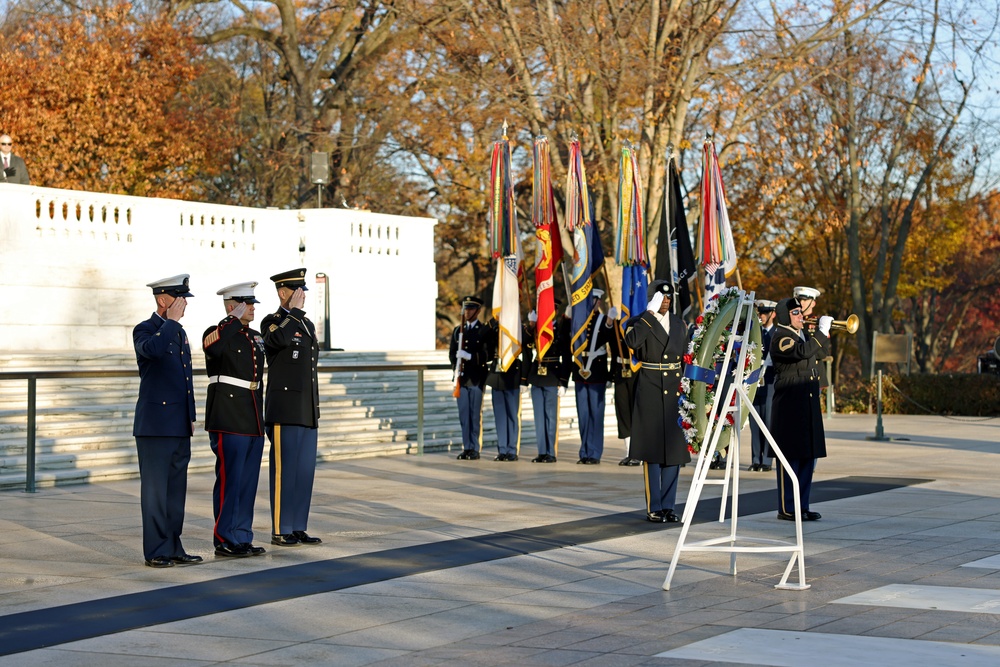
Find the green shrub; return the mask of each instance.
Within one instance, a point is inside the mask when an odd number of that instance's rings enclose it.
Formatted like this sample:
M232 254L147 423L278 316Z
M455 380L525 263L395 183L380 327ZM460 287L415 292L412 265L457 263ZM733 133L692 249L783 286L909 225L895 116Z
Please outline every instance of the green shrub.
M991 374L915 374L907 376L883 376L883 413L888 414L935 414L959 416L1000 416L1000 376ZM852 379L843 382L836 387L836 412L847 414L874 412L877 398L877 381Z

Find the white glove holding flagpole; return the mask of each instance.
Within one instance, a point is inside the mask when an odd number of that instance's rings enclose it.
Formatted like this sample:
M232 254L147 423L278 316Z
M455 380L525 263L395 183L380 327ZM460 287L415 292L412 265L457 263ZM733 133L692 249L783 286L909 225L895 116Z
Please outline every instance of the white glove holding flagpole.
M832 323L834 320L833 316L825 315L819 318L818 325L818 329L824 336L829 336Z
M617 308L613 306L611 306L608 311L607 316L609 320L616 320L619 318L620 314Z
M536 323L537 321L537 314L535 310L533 310L529 312L528 317L528 321L531 323Z
M472 359L472 355L468 352L463 350L459 350L456 356L459 358L467 361Z
M657 291L653 296L649 302L647 306L647 310L654 313L659 313L660 308L662 304L665 295L661 292Z
M566 389L566 387L560 386L559 386L557 390L557 396L561 397L565 395Z

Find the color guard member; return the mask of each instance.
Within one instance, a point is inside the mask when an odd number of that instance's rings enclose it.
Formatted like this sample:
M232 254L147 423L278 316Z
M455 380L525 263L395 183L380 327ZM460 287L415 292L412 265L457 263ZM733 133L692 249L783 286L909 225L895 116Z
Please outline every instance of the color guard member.
M572 361L572 375L574 383L581 441L578 464L595 465L600 463L604 445L604 423L606 403L606 389L611 377L608 366L607 346L614 341L614 325L600 309L602 290L592 289L595 298L593 312L587 327L587 349L580 354L583 364L582 368Z
M522 343L520 358L515 359L506 371L501 369L499 351L499 321L494 317L488 324L488 338L487 345L493 357L484 383L492 389L492 403L498 441L498 453L494 460L511 462L519 460L519 451L521 428L521 395L528 392L528 372L530 364L530 348ZM522 329L520 340L524 341L530 336Z
M455 371L455 379L458 392L456 396L462 434L463 450L456 458L460 460L479 460L482 446L482 410L487 361L489 357L486 327L477 319L484 300L474 296L466 296L463 300L462 323L453 330L450 343L449 358Z
M553 463L557 461L558 449L559 401L564 394L568 383L570 370L565 360L568 349L566 333L567 327L557 315L553 322L553 342L540 360L537 344L537 315L533 310L529 315L528 335L525 340L532 353L532 359L528 375L528 381L531 391L538 455L531 461L535 463ZM555 312L559 313L559 303L555 307Z

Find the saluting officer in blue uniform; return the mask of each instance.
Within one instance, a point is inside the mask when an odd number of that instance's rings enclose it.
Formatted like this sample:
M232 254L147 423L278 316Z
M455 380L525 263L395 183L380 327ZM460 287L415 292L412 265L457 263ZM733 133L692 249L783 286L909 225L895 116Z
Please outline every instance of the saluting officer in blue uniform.
M587 329L587 348L581 355L582 367L573 362L572 375L575 387L576 403L581 439L578 464L591 465L599 464L603 453L604 441L604 423L606 403L606 385L612 379L609 371L606 346L614 340L614 322L608 319L599 309L600 299L603 294L603 290L593 289L595 297L594 310Z
M189 342L180 321L186 308L186 299L191 297L188 273L148 283L155 297L156 313L133 329L133 338L140 378L139 397L136 405L133 432L136 442L140 475L140 496L143 530L143 549L146 566L158 568L202 562L202 557L185 554L180 538L183 527L190 445L196 413Z
M529 324L525 342L532 354L532 359L528 373L528 380L531 390L538 455L531 461L535 463L553 463L557 461L558 447L559 400L564 394L568 383L570 370L566 361L568 351L567 326L560 321L558 315L553 322L553 341L540 360L537 339L537 314L533 310L529 315ZM558 302L555 307L555 312L560 311Z
M213 538L216 556L241 557L264 554L266 549L252 544L253 537L252 524L264 442L263 399L264 343L260 333L249 327L254 318L256 282L243 282L221 289L216 293L222 296L227 315L218 325L208 328L202 337L209 383L207 394L205 427L209 434L211 447L216 456L216 481L213 492L214 523Z
M318 375L317 367L319 346L314 325L305 315L306 268L300 268L271 276L281 304L277 312L267 315L261 324L268 367L267 391L265 397L265 430L271 443L269 469L272 528L272 544L282 546L321 543L321 538L308 535L306 531L311 500L317 454L319 408Z
M484 390L489 354L487 347L487 328L477 319L484 300L474 296L466 296L463 300L462 323L453 330L450 342L449 359L456 373L457 403L462 435L463 451L456 457L460 460L479 460L482 443L482 411Z
M515 359L506 371L502 370L499 349L499 321L494 317L488 324L488 341L487 346L493 356L485 382L492 390L492 402L498 440L498 453L494 460L512 462L518 460L521 429L521 394L528 391L527 379L530 362L530 350L522 343L520 358ZM529 336L522 328L521 341L526 340Z

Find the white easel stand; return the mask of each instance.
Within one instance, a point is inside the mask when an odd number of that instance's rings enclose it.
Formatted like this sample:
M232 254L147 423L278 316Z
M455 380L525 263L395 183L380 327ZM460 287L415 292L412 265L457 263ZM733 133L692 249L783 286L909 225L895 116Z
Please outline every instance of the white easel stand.
M731 554L729 574L737 574L736 553L791 553L790 559L781 579L775 589L804 591L810 587L805 578L802 514L798 480L795 475L789 475L793 487L795 512L796 542L741 536L737 534L739 487L739 436L731 439L724 478L720 480L708 480L709 465L718 446L725 422L724 414L714 419L720 401L718 395L710 415L708 431L703 441L710 445L700 451L683 513L681 532L662 589L668 591L681 554L685 552L726 552ZM706 485L724 485L719 522L725 522L727 498L731 499L730 532L728 536L688 543L687 538L702 491ZM750 416L756 421L780 463L787 471L790 467L787 460L750 400L743 382L733 381L721 404L728 407L726 412L734 412L736 426L741 423L740 415L741 405L748 408ZM731 337L719 377L726 377L735 340L743 340L736 368L744 368L747 347L744 335ZM743 306L752 307L753 295L744 294L736 314L737 322ZM798 583L789 583L787 579L798 562ZM735 393L740 397L735 406L730 406ZM732 493L728 495L730 478L732 482Z

